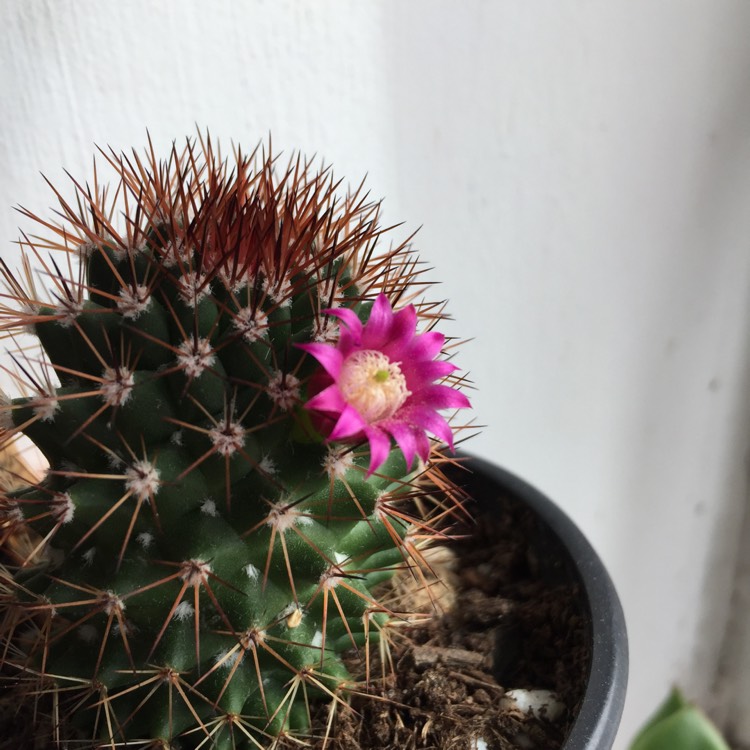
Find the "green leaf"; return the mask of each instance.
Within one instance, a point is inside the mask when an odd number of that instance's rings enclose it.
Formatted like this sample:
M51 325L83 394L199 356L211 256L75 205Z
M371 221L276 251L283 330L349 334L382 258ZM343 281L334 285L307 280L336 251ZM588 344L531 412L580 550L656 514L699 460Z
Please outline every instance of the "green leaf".
M629 750L731 750L711 721L695 706L689 703L678 690L674 689L667 699L659 708L636 737Z

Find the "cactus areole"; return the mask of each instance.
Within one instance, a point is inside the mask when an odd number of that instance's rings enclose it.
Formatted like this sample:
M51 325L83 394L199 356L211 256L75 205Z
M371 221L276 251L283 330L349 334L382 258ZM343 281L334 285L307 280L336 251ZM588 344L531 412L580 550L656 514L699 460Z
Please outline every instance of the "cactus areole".
M0 326L18 397L2 396L0 418L4 441L23 434L36 444L50 464L44 482L0 498L2 613L0 633L1 671L34 701L55 741L72 741L71 747L262 748L282 734L305 736L316 700L340 707L362 678L345 667L342 654L358 654L364 666L387 645L390 625L410 620L402 602L379 594L379 585L401 567L421 581L429 567L422 554L461 508L462 495L443 474L454 433L446 418L468 405L439 327L443 306L423 299L420 266L407 243L383 249L378 204L368 202L362 188L342 194L328 169L316 172L299 156L284 164L258 153L223 159L208 138L199 137L158 160L150 143L145 155L101 153L115 180L76 183L49 220L21 210L35 226L24 230L19 268L3 263Z

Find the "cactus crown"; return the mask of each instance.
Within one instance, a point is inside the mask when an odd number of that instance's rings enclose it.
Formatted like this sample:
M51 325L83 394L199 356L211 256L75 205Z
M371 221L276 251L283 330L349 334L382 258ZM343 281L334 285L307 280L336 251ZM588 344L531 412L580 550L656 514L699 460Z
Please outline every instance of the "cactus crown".
M361 186L340 198L331 170L315 171L299 156L282 169L261 152L224 159L207 136L158 162L150 145L145 155L101 152L117 178L114 187L75 183L73 201L58 193L60 221L45 221L23 210L43 231L22 237L23 267L16 275L4 262L0 328L11 342L12 374L22 396L0 402L0 421L6 442L25 433L50 462L45 481L0 497L3 556L0 643L3 671L38 700L52 695L54 737L73 739L75 747L262 748L284 733L308 730L310 701L324 697L335 707L356 684L341 656L354 648L368 665L373 643L386 648L390 621L409 619L396 600L380 600L376 586L402 567L424 580L424 551L462 501L440 468L449 460L424 431L450 443L453 433L436 410L468 406L453 367L439 353L446 342L433 328L442 317L442 306L418 301L422 272L407 242L381 251L377 203L368 202ZM28 348L25 334L36 336L38 349Z

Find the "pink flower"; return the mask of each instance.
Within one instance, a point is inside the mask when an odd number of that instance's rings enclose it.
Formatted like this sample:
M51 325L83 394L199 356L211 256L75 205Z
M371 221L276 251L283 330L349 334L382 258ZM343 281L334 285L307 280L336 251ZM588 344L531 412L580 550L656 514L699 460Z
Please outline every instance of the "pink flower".
M327 436L328 441L369 441L370 453L369 476L385 461L391 449L391 436L395 440L410 467L416 454L425 462L429 454L427 431L454 448L452 428L437 410L470 407L469 400L455 388L434 382L459 369L448 361L435 359L444 345L444 335L434 331L416 335L417 315L414 305L410 305L394 313L386 295L381 293L374 302L369 319L364 325L353 310L342 308L324 311L340 320L340 336L337 344L311 343L298 346L318 360L324 369L314 395L306 402L306 408L329 418L333 425Z

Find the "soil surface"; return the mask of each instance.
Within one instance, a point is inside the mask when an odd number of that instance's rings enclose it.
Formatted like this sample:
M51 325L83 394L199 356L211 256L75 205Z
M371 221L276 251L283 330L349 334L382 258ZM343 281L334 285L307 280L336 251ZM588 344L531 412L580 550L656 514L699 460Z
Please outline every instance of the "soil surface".
M373 683L367 696L354 696L350 710L338 709L328 741L312 740L312 747L333 750L503 750L510 748L549 750L560 747L574 721L585 688L590 662L590 625L578 582L571 580L569 565L558 552L557 543L539 524L533 514L513 500L499 496L492 505L492 516L482 514L454 547L455 604L445 615L401 632L390 647L395 670ZM552 720L556 707L550 704L535 717L522 712L505 693L519 689L554 691L560 715ZM318 717L314 736L325 737L327 712ZM281 743L285 750L300 745Z

